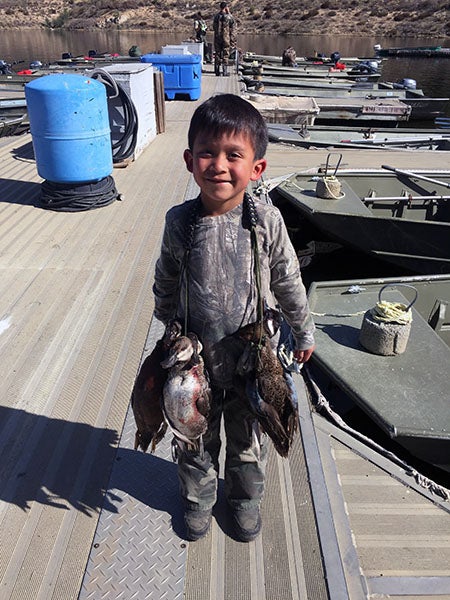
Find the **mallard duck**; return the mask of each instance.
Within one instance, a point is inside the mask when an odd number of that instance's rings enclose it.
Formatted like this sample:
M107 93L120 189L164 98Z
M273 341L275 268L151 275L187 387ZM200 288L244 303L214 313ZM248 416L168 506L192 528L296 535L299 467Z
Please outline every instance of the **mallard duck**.
M241 328L232 336L237 343L240 353L235 371L240 379L241 386L249 402L250 408L264 431L271 439L278 453L283 457L287 457L298 423L298 413L292 390L284 375L283 368L270 343L270 339L279 329L281 322L280 314L275 310L266 307L262 322L249 324Z
M167 371L161 366L161 362L166 358L168 350L174 340L181 336L182 327L179 321L173 319L167 325L163 336L156 344L150 355L146 357L140 369L133 388L131 399L132 408L137 428L135 436L135 450L140 447L145 453L151 443L151 452L155 451L156 446L164 437L167 427L161 407L163 388L167 378Z
M177 439L183 441L190 447L199 450L203 434L207 431L211 397L211 393L208 376L201 355L202 345L195 334L189 332L186 336L181 336L175 339L168 350L167 357L161 364L167 371L167 378L163 388L163 410L166 421Z

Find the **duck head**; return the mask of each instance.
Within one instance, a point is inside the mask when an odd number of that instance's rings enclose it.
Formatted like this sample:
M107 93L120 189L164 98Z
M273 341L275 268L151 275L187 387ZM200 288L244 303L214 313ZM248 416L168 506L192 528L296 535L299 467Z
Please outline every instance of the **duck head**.
M202 345L195 334L190 333L186 336L180 336L175 339L167 350L167 358L161 362L161 366L166 369L172 368L173 367L182 368L188 364L191 360L198 361L198 356L202 349Z

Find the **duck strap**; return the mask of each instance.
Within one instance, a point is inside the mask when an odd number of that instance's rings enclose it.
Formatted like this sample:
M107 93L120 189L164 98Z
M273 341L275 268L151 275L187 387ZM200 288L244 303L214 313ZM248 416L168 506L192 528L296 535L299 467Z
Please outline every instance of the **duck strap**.
M194 241L195 229L201 209L201 198L200 194L193 202L192 206L187 219L186 224L184 244L185 250L182 261L179 275L177 291L177 301L175 307L174 319L178 316L178 312L181 304L181 293L183 279L185 282L184 305L185 305L183 329L184 336L188 333L189 321L189 263L190 253Z
M257 323L260 325L259 330L259 339L255 342L258 358L263 343L264 329L263 325L264 313L264 299L262 293L261 268L259 248L256 227L258 216L254 200L250 195L246 193L244 199L244 203L249 221L251 248L253 259L253 268L255 280L257 297L257 304L256 308L257 312Z
M183 260L183 264L180 276L181 277L185 274L185 309L183 331L184 335L187 335L188 329L189 302L189 263L190 249L186 249Z
M255 226L252 225L250 234L251 236L251 245L253 254L254 262L254 271L257 295L257 322L262 324L263 316L263 300L262 293L261 276L260 259L257 235Z

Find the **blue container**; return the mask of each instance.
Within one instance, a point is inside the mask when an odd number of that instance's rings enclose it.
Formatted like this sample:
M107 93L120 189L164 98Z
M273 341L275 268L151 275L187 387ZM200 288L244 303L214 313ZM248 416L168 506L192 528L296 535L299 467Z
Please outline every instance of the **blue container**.
M202 60L200 55L182 55L146 54L140 57L141 62L151 63L164 74L164 92L168 100L173 100L177 94L188 95L192 101L200 98L201 91Z
M82 75L70 74L54 74L40 77L24 86L38 175L49 181L59 183L73 183L98 181L110 175L113 169L111 140L106 89L102 83Z

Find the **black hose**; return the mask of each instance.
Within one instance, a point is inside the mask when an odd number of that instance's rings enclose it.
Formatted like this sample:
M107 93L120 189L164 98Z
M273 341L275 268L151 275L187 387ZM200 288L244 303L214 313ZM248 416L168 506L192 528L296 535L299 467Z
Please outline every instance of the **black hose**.
M120 198L115 186L113 176L108 176L97 182L67 183L53 182L46 180L41 184L41 191L40 202L42 207L50 210L72 212L83 211L106 206ZM136 147L137 140L138 118L136 109L133 102L127 93L114 79L109 72L103 69L95 69L90 77L96 79L105 84L108 102L115 98L119 98L123 108L124 124L124 132L120 139L112 144L112 153L113 163L119 163L133 155Z
M46 180L41 184L41 191L40 202L43 208L57 211L74 212L83 211L106 206L120 198L115 186L114 180L112 176L108 176L97 182L85 183L59 183Z
M90 77L98 80L105 85L108 101L117 97L119 98L123 109L124 123L124 132L120 139L112 144L113 163L118 164L133 155L135 150L137 141L138 117L134 103L126 91L118 84L107 70L103 69L94 69Z

